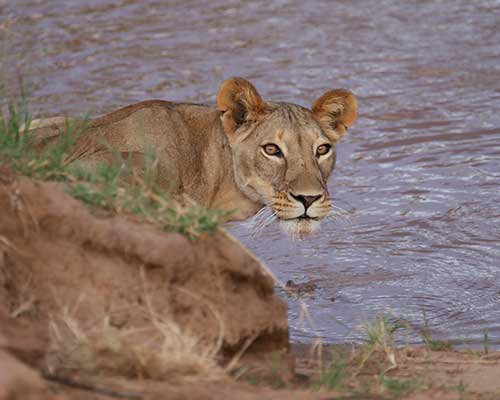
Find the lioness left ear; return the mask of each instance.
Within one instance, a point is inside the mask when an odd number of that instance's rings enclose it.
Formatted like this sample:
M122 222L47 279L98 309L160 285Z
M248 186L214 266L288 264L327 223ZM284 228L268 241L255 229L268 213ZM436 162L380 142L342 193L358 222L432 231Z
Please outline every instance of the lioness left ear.
M329 91L322 96L313 104L312 111L326 132L336 141L340 140L346 133L348 129L353 125L357 118L358 111L358 107L356 99L352 92L344 89L338 89Z
M257 90L251 83L244 79L235 77L224 81L217 96L217 109L223 113L221 117L224 130L227 134L232 134L243 124L248 121L255 120L265 111L265 104Z

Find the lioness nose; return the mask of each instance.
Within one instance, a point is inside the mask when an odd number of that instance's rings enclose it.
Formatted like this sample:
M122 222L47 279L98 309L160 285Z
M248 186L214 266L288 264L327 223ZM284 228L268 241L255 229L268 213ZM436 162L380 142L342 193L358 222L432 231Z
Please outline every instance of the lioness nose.
M291 193L290 193L292 197L303 204L306 210L309 207L316 201L322 197L322 195L305 196L303 195L295 195Z

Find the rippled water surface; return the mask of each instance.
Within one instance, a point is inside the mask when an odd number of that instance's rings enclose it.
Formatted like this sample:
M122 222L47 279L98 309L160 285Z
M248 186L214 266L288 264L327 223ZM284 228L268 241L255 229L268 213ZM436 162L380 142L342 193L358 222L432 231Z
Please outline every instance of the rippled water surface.
M252 229L243 224L232 227L233 232L261 257L281 280L317 283L313 296L304 299L315 326L301 322L301 305L289 297L292 339L308 342L318 334L331 343L362 338L361 322L383 312L412 321L407 340L418 342L424 314L436 337L452 339L458 343L481 343L486 329L491 342L500 346L500 1L428 1L271 1L253 2L219 1L158 1L0 0L0 76L7 87L14 87L19 75L31 84L30 105L38 115L101 113L144 99L154 98L213 103L218 87L224 78L236 75L251 79L265 97L308 105L329 88L346 87L358 94L361 118L338 149L337 168L329 185L336 205L344 209L312 239L298 242L285 238L277 226L269 226L257 237L251 237Z

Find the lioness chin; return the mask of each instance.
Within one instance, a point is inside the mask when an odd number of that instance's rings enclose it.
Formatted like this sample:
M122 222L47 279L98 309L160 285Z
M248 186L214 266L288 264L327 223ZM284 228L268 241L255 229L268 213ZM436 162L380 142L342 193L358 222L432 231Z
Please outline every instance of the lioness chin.
M157 174L160 184L174 195L186 194L203 206L231 210L229 220L240 220L250 217L267 205L288 234L301 237L311 233L331 211L332 204L326 183L335 166L337 144L357 118L357 103L353 93L343 89L328 91L314 103L311 110L291 103L264 101L252 84L241 78L231 78L223 83L217 97L217 107L152 100L132 105L86 123L85 132L66 156L66 162L77 162L93 167L102 162L110 162L118 153L130 160L136 169L144 168L144 150L146 145L155 147L157 161ZM66 118L57 117L33 122L29 128L36 133L38 146L45 146L66 130Z

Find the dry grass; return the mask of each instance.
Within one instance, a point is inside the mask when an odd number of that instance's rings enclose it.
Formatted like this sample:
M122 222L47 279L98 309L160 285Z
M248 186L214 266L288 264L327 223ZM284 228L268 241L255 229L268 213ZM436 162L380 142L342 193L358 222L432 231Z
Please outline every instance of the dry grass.
M181 328L177 323L167 316L161 316L153 309L151 299L146 294L146 307L136 310L146 316L143 325L127 329L122 329L112 325L111 315L105 315L90 322L84 322L77 317L79 305L83 298L79 299L74 307L62 306L60 312L52 316L49 325L52 351L47 363L48 372L52 375L80 372L91 374L116 375L128 377L160 380L219 379L224 376L224 370L217 364L216 357L222 343L219 338L212 346L204 343L201 338Z
M384 354L386 359L389 363L389 366L381 373L383 375L392 370L397 368L395 338L396 331L401 327L399 321L393 322L386 316L379 316L371 321L366 322L364 327L368 336L368 341L363 348L363 355L356 373L357 374L362 370L366 363L374 354L379 353Z

